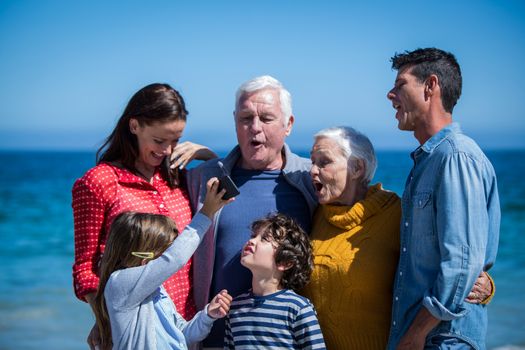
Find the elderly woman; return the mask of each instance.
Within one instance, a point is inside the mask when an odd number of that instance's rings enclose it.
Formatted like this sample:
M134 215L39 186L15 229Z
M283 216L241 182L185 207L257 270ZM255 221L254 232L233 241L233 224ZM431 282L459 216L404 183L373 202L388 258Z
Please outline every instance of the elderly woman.
M311 153L312 165L311 174L320 204L315 214L311 236L314 253L314 270L309 284L303 292L315 305L327 347L331 349L386 349L391 311L393 282L399 255L399 225L401 212L400 199L395 193L383 189L381 184L369 185L376 169L377 164L373 146L367 137L350 127L338 127L323 130L316 134Z
M350 127L337 127L323 130L316 134L311 153L312 165L311 174L320 204L314 216L311 235L314 257L314 268L309 285L302 291L314 304L328 349L357 349L361 350L386 348L389 332L392 302L392 290L399 254L399 230L401 211L400 198L394 193L383 189L381 184L369 185L377 168L377 163L373 146L367 137ZM494 291L492 280L482 272L466 301L473 303L488 303Z

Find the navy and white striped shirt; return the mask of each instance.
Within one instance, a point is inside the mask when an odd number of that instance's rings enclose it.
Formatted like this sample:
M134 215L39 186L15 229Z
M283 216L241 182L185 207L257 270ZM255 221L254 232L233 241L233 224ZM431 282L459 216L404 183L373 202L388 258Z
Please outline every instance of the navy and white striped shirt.
M326 349L323 337L313 305L307 298L297 295L293 290L285 289L266 296L255 296L251 291L240 295L233 300L226 322L226 328L224 342L224 349Z

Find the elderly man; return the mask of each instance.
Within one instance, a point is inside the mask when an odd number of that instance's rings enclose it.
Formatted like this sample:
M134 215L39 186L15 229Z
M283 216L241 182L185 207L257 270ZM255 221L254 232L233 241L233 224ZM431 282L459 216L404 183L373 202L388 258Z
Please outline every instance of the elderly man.
M396 110L396 117L399 129L413 132L420 145L412 154L414 165L406 183L402 203L401 240L401 253L395 282L391 329L388 349L485 349L485 336L487 328L487 311L485 305L465 302L480 272L489 269L494 263L498 246L500 211L495 172L490 162L474 141L462 133L458 124L452 122L452 111L461 93L462 78L459 65L452 54L432 47L397 55L392 58L393 66L398 72L394 86L387 95Z
M311 164L310 159L302 158L291 152L284 140L291 132L294 121L291 105L291 96L279 81L269 76L261 76L246 82L240 86L237 92L234 115L238 144L225 158L220 160L238 187L240 191L234 202L222 209L216 216L212 226L194 256L194 294L197 307L201 310L209 301L209 296L225 288L234 297L251 288L251 274L249 270L240 265L240 255L243 245L250 237L250 225L254 220L276 211L287 214L298 221L306 231L310 231L312 214L317 204L309 172ZM222 175L222 171L218 165L218 159L205 162L188 173L188 189L194 208L199 209L202 205L206 188L205 184L210 177ZM224 335L224 322L217 320L210 335L203 343L205 348L222 348Z

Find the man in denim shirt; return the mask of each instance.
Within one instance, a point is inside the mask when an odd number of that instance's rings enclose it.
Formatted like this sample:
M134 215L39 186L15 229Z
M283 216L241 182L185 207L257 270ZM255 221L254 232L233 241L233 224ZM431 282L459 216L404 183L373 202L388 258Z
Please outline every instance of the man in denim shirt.
M394 87L387 95L396 110L399 129L413 132L420 145L412 154L414 166L407 180L402 200L401 243L401 253L396 278L393 297L392 321L388 349L485 349L485 338L487 327L487 311L485 305L465 302L479 274L494 265L498 245L500 214L499 201L495 173L492 165L474 141L462 133L458 124L452 122L452 111L461 93L462 78L459 65L452 54L433 48L427 48L396 55L392 58L392 67L398 71Z

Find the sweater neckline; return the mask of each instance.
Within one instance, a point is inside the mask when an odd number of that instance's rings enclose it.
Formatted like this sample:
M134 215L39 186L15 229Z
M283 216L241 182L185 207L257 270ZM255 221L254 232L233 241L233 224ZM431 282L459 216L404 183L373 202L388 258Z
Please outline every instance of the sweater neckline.
M381 183L378 183L368 188L365 198L351 206L341 206L325 204L321 206L323 215L328 222L333 225L342 229L350 230L357 226L362 225L363 222L372 217L385 208L389 206L391 201L395 200L396 194L392 192L383 189Z

